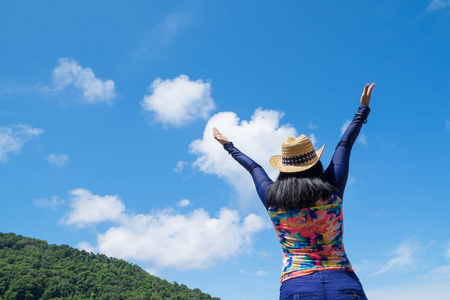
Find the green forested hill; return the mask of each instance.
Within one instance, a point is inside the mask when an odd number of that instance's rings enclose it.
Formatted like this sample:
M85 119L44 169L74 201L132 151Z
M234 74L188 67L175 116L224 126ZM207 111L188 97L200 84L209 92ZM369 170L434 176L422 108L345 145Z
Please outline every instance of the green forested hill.
M0 233L0 300L7 299L126 299L150 299L154 300L179 299L219 299L203 293L198 289L191 290L183 284L171 283L149 274L136 265L131 264L119 259L111 258L101 254L94 254L72 248L66 245L49 245L46 241L24 237L10 233Z

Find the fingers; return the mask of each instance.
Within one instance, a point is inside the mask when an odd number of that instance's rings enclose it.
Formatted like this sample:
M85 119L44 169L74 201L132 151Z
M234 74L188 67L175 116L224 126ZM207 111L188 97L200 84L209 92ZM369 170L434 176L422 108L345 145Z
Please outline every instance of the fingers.
M372 86L371 84L368 90L368 96L370 96L375 85L375 83L372 83Z
M363 91L363 95L367 95L369 87L369 84L366 84Z
M214 127L213 130L213 137L217 140L219 141L219 139L223 139L224 138L222 134L220 133L218 129Z
M370 96L375 85L375 83L370 84L372 85L366 84L364 88L363 95L368 96Z

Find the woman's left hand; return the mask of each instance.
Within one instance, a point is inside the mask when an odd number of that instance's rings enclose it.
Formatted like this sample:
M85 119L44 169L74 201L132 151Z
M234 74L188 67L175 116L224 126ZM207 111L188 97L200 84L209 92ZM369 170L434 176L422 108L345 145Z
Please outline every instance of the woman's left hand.
M364 90L361 96L360 103L360 105L364 105L369 106L372 91L375 85L375 83L370 84L372 85L367 84L365 85Z
M229 142L228 138L227 138L220 133L218 129L214 127L213 130L213 135L216 140L221 144L223 145L227 143L228 142Z

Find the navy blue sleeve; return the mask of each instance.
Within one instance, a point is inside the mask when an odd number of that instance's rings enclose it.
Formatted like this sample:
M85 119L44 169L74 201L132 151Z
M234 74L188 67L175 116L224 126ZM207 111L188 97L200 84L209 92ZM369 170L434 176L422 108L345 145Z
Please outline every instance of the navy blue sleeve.
M339 197L343 198L345 188L347 181L349 169L349 160L352 147L361 129L362 125L366 120L370 112L370 107L363 105L359 107L359 108L357 113L349 125L337 146L329 166L324 173L325 177L333 186L337 191Z
M244 154L235 147L232 142L229 142L224 145L224 149L240 164L250 173L252 177L258 194L262 202L266 209L268 209L267 204L267 198L268 192L273 182L269 177L262 167L250 158Z

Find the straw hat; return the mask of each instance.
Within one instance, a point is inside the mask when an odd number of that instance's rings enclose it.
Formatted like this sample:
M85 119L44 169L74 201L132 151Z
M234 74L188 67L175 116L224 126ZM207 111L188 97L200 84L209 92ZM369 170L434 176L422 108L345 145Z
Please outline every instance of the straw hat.
M307 136L301 134L298 138L294 138L290 137L285 139L282 144L282 155L272 156L269 161L272 166L282 172L290 173L304 171L314 166L319 160L323 152L325 145L316 152L312 143Z

